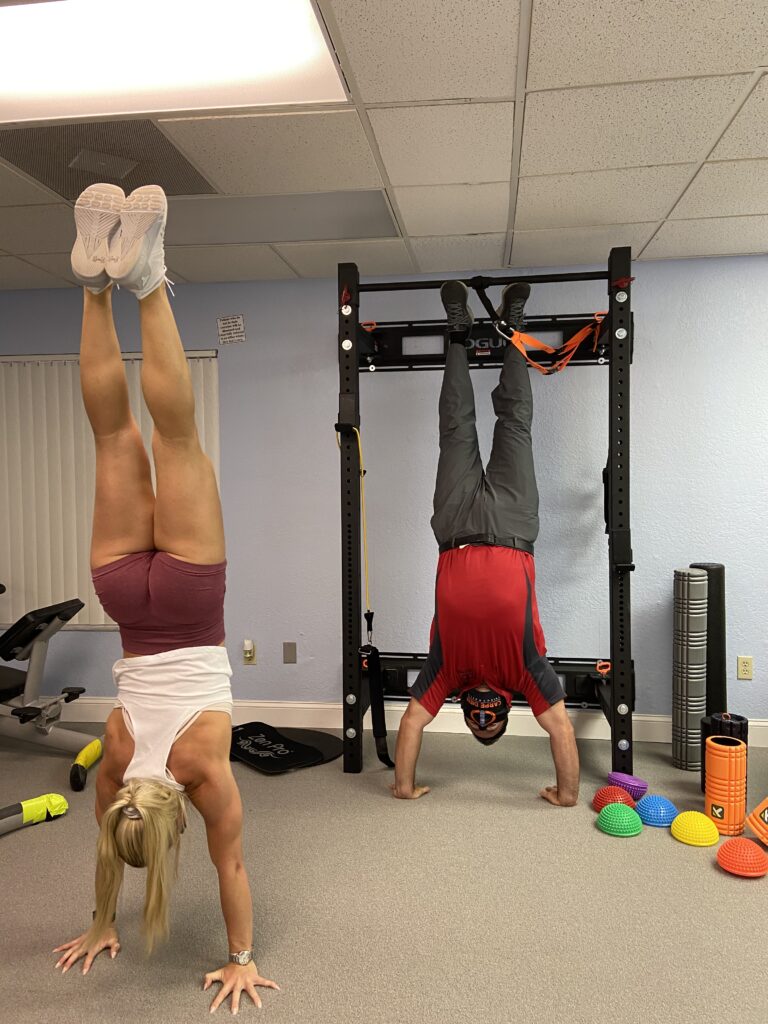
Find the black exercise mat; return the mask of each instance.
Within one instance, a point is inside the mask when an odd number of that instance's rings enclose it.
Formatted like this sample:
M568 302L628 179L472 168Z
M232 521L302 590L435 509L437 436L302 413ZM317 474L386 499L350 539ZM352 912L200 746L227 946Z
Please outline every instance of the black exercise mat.
M343 753L343 742L340 736L317 730L290 728L285 728L279 733L290 739L307 745L319 751L322 756L322 763L327 763L340 757Z
M342 741L332 735L311 730L288 729L282 732L263 722L253 722L233 727L230 759L237 760L266 774L278 774L327 762L339 756L342 751Z

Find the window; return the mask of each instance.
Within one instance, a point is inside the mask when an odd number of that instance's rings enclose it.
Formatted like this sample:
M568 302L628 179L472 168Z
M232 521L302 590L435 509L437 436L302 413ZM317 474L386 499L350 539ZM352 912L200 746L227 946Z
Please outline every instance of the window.
M0 356L0 580L8 589L0 598L0 622L11 624L29 610L77 597L86 605L72 622L74 626L115 628L97 601L90 579L89 557L95 475L95 448L80 392L78 356L40 356L12 357ZM219 424L218 367L215 352L188 352L188 358L195 392L197 425L203 448L212 460L218 479L219 463ZM142 398L140 384L141 354L124 355L132 408L149 451L152 421Z

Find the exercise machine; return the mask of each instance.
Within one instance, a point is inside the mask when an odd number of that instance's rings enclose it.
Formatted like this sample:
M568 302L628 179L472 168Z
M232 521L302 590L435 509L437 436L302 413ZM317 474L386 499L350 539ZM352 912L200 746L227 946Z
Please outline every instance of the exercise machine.
M0 636L0 657L5 661L29 662L26 671L0 666L0 735L79 754L87 738L83 733L55 727L59 724L63 704L77 700L85 691L83 687L73 686L64 687L58 697L40 697L48 645L51 638L85 606L79 599L73 599L27 613ZM0 594L6 589L0 583Z
M471 367L500 367L506 340L499 336L486 288L521 281L540 283L607 281L608 301L606 313L526 317L527 331L561 335L564 344L556 351L543 345L528 356L544 372L552 372L564 366L562 354L578 334L593 343L570 348L568 358L573 365L605 365L609 374L608 427L608 456L603 475L605 528L609 545L610 657L551 659L572 706L602 708L611 729L612 769L631 774L633 761L632 736L635 684L631 645L630 573L634 570L630 526L630 369L633 351L633 318L631 308L631 249L623 247L611 249L606 270L555 274L476 277L463 282L477 293L489 317L475 321L472 334L476 349L469 353ZM360 321L361 293L440 289L442 282L421 280L361 283L355 263L345 263L338 266L338 345L340 384L337 430L341 452L341 483L344 772L362 771L362 719L370 707L378 757L389 766L383 699L408 700L408 678L414 675L427 655L379 652L371 643L372 613L367 609L368 643L363 643L361 515L360 371L392 372L443 368L449 341L446 320L371 322ZM410 339L442 337L442 352L424 354Z

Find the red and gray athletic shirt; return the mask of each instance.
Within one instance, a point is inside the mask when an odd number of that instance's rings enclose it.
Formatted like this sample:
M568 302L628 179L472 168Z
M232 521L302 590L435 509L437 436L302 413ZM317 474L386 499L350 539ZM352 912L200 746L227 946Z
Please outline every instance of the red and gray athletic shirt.
M494 546L469 545L444 552L439 556L436 586L436 610L431 629L429 656L410 693L434 716L449 695L458 695L483 682L511 702L513 693L521 693L537 716L565 697L559 678L546 658L546 646L539 618L535 592L535 569L533 556L520 550Z

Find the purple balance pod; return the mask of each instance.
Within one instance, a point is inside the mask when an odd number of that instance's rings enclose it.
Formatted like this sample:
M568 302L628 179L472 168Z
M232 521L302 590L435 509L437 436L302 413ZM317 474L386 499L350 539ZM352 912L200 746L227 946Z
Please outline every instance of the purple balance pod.
M648 782L638 777L620 772L615 772L611 771L608 776L608 783L623 788L636 800L640 799L648 790Z

